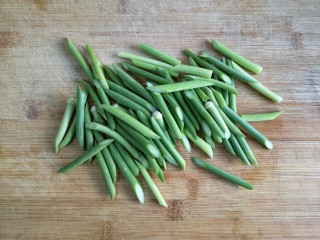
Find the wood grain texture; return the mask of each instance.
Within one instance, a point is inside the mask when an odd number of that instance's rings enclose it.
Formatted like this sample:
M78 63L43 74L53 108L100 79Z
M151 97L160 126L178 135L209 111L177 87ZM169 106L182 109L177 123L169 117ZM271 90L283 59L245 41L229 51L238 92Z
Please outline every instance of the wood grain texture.
M0 5L0 97L0 239L320 239L320 81L320 6L319 1L181 1L101 1L1 0ZM75 158L82 150L74 143L57 155L54 154L53 141L68 97L75 96L77 82L84 74L68 52L64 41L64 37L70 37L79 46L90 42L102 61L108 64L121 61L115 56L118 51L137 52L136 45L142 40L186 61L179 50L187 47L195 51L206 49L211 50L208 40L215 38L263 66L264 70L258 79L285 99L281 104L275 105L239 82L238 108L240 113L272 111L283 109L285 113L273 122L254 123L275 145L275 150L269 151L264 149L249 137L249 141L260 165L249 169L219 146L216 150L214 159L209 161L250 181L255 189L251 191L236 187L199 169L191 163L190 156L197 155L206 158L195 146L191 155L178 146L187 161L187 169L184 173L171 167L165 172L166 182L162 184L155 180L170 207L166 208L159 207L145 184L146 201L144 205L140 205L122 177L117 181L117 198L113 203L108 199L105 186L97 165L89 166L85 165L70 174L57 174L56 169Z

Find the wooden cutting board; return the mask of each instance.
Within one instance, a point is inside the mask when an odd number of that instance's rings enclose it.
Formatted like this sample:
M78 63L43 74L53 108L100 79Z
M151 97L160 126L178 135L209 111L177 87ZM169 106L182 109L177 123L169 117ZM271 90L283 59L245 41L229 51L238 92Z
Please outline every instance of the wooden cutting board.
M45 1L37 0L0 1L0 97L0 239L320 239L320 145L319 140L320 92L320 6L319 1L128 1ZM249 168L226 152L222 146L218 145L213 159L209 159L193 145L193 153L187 153L180 144L178 148L187 161L187 170L183 172L170 166L165 173L165 184L155 180L168 204L168 208L159 207L144 182L146 200L144 205L139 204L123 177L119 177L117 185L117 199L111 203L97 164L83 166L68 174L57 174L55 169L72 160L82 152L75 142L58 154L54 155L53 142L68 97L75 96L76 83L85 76L67 50L64 37L70 37L79 47L90 42L102 62L109 64L121 61L115 56L119 51L138 52L136 47L139 42L146 42L184 60L180 49L187 48L196 51L206 49L212 52L209 39L216 38L264 67L262 74L257 77L261 82L282 96L285 100L280 104L273 104L239 82L238 112L243 113L285 110L284 114L274 121L252 124L274 142L274 151L267 150L248 137L249 142L259 162L259 166ZM196 167L190 160L191 156L198 156L251 182L255 186L253 191L237 187Z

